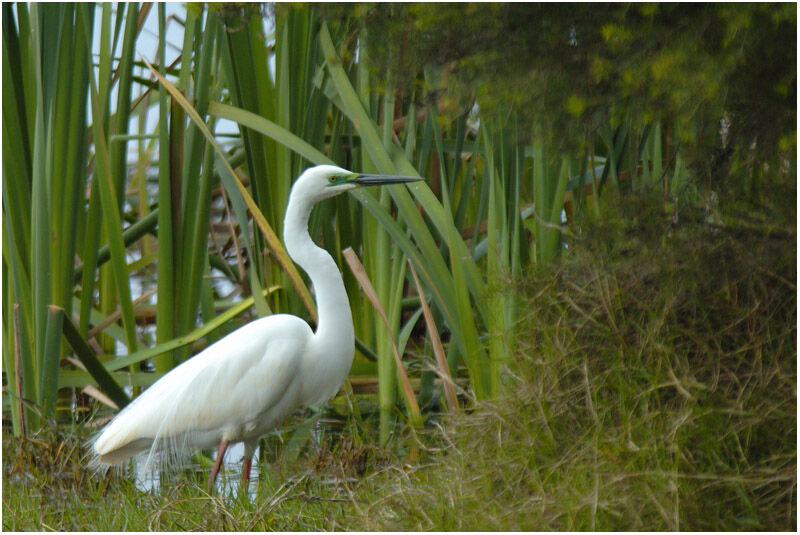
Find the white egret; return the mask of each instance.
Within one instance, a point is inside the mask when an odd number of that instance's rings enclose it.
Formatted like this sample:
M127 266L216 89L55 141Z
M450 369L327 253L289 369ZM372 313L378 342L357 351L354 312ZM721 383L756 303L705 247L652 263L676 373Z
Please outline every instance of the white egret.
M175 368L146 390L119 413L99 434L91 446L94 465L102 467L115 464L148 450L148 467L156 452L163 451L170 453L218 446L217 456L207 483L211 491L229 443L244 442L243 482L247 485L253 455L258 439L273 429L298 408L323 402L335 395L348 375L354 356L354 331L348 298L338 267L328 252L316 245L308 234L308 220L313 206L320 201L359 186L403 183L422 179L417 177L357 174L335 166L321 165L306 170L293 184L284 219L284 242L289 256L308 273L315 292L319 319L315 333L305 321L292 315L278 314L258 319L238 329Z

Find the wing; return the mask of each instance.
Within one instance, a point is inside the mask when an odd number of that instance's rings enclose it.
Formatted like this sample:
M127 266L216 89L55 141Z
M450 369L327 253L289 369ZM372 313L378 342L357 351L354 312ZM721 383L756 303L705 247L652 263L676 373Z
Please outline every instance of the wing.
M307 324L295 316L273 315L255 321L233 332L174 369L154 384L128 406L102 431L93 447L100 463L113 464L149 448L180 447L211 447L222 439L242 440L241 434L261 421L270 419L272 413L294 410L300 384L298 374L304 353L313 334Z

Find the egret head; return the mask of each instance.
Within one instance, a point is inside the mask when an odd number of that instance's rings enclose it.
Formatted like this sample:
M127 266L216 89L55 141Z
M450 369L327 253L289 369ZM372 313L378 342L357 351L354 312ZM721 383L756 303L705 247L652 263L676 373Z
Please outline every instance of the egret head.
M416 181L425 179L419 177L388 175L365 174L355 173L333 165L319 165L308 169L298 178L293 187L293 194L303 195L309 200L315 203L343 192L360 186L394 184Z

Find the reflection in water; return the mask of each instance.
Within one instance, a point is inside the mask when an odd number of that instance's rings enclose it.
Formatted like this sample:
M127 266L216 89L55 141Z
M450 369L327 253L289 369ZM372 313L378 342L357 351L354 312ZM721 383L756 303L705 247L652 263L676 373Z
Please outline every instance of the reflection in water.
M324 412L321 407L298 410L290 421L286 422L281 429L275 429L263 438L269 442L277 443L282 450L291 450L295 458L306 448L318 448L324 441L324 437L340 436L346 422L329 411ZM203 477L199 478L203 487L210 471L210 465L204 466L197 462L192 462L190 453L180 457L178 468L172 466L162 474L160 470L146 468L147 453L134 457L134 481L137 488L142 491L155 493L159 491L164 478L164 485L170 485L169 481L179 477L178 473L180 468L201 473ZM240 442L230 445L226 451L222 469L218 475L215 485L216 492L230 496L238 495L240 491L242 462L244 455L244 444ZM252 500L256 495L260 479L259 444L254 453L248 489L248 495ZM151 466L160 467L164 464L157 460ZM212 453L211 460L216 459L216 448ZM267 451L271 450L268 444Z
M230 445L225 454L222 469L218 475L215 485L216 492L234 495L239 493L241 482L241 472L244 453L244 443L236 443ZM160 490L162 472L156 468L146 468L147 454L134 457L134 484L140 491L155 493ZM254 498L260 477L258 458L259 448L256 447L250 475L250 483L248 489L249 498ZM197 463L191 463L187 460L184 468L201 472L208 473L208 469ZM157 461L151 464L157 468L163 464ZM212 461L217 458L214 450L212 457Z

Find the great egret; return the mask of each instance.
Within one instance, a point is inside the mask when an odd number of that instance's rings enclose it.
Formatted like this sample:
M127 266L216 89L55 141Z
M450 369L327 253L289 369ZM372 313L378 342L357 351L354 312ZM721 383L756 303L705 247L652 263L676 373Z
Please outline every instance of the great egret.
M308 220L313 206L320 201L359 186L404 183L423 179L418 177L357 174L332 165L320 165L306 170L293 184L284 219L284 242L289 256L308 273L315 291L319 320L315 333L305 321L292 315L276 314L256 320L238 329L175 368L146 390L117 415L99 434L92 444L93 464L101 468L121 462L148 450L147 467L157 451L174 452L218 447L217 455L207 485L211 491L229 443L244 442L245 450L242 478L247 485L253 455L258 439L278 425L299 407L324 402L336 394L349 372L354 356L354 333L349 302L338 267L327 251L315 245L308 232Z

